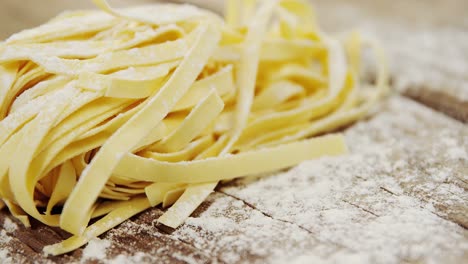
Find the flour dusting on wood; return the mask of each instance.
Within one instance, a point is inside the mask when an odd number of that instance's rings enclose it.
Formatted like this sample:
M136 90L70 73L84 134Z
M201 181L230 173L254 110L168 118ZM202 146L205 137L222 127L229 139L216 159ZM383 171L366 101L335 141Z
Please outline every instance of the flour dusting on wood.
M369 121L360 123L345 133L352 154L341 157L307 161L286 172L255 180L239 180L232 186L220 189L251 204L274 218L296 223L308 230L319 240L340 245L350 250L361 263L398 263L402 261L421 261L425 262L446 260L450 263L457 263L468 251L467 231L458 225L443 219L456 220L450 218L450 213L466 214L468 207L468 195L460 185L460 174L468 165L468 137L467 128L408 100L397 97L391 100L384 111ZM335 262L339 255L328 257L330 262ZM450 155L452 148L461 155ZM401 109L405 109L405 114L401 115ZM299 260L306 257L300 255ZM313 259L317 257L308 255Z

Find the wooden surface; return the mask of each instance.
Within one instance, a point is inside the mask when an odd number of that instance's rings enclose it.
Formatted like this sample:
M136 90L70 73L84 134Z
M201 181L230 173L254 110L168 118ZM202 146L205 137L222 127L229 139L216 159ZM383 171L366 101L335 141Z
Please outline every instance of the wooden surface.
M247 179L220 186L181 228L175 231L162 230L155 221L162 212L159 208L152 209L130 220L105 234L102 239L110 242L106 251L106 259L123 260L127 263L240 263L244 262L347 263L354 261L360 263L468 263L468 126L462 122L468 122L468 74L468 41L467 2L462 0L438 1L433 0L421 1L315 0L320 19L327 30L337 31L356 27L383 40L391 58L394 83L397 91L375 114L344 131L351 151L350 155L341 158L307 162L295 168L261 179ZM68 234L34 222L32 229L24 229L3 210L0 214L0 260L3 248L10 249L3 255L3 262L45 263L100 262L82 257L86 247L61 257L44 257L41 252L43 246L62 240ZM23 7L17 7L18 1L2 0L0 4L0 19L9 21L0 24L3 37L27 25L42 22L53 14L30 15L28 21L23 15L36 13L33 3L40 1L22 1ZM85 5L84 1L48 1L52 5L42 7L50 12L61 10L62 6ZM218 1L199 1L212 6L219 10Z

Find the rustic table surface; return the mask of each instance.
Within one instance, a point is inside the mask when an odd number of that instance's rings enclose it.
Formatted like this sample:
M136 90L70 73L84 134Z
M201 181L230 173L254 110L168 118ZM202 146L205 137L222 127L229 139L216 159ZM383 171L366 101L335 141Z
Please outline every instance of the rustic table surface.
M4 211L0 211L0 263L67 263L72 262L109 263L214 263L272 262L281 263L371 263L468 263L468 79L468 0L385 1L357 0L315 0L320 23L326 30L337 32L354 28L378 37L384 44L391 60L394 92L371 117L343 130L352 153L348 156L304 163L292 169L259 179L246 179L220 186L181 228L169 233L155 223L162 210L154 208L135 217L79 250L61 257L47 257L42 254L42 246L57 242L69 236L65 232L33 222L31 230L24 228ZM39 24L66 8L83 8L91 6L87 1L58 0L34 1L1 0L0 5L0 37L4 38L16 31ZM222 4L215 0L193 1L219 11ZM115 5L150 1L114 1Z

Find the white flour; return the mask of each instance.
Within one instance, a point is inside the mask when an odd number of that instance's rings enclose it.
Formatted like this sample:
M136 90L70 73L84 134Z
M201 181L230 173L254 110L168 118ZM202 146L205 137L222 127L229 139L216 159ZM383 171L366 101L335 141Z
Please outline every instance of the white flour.
M10 254L8 249L0 249L0 260L1 260L3 264L9 264L14 263L12 257L8 254Z
M98 238L94 238L87 244L83 251L82 262L93 259L102 259L100 260L106 259L106 253L107 249L111 244L112 243L108 240L102 240Z
M456 263L468 250L467 232L463 228L436 215L444 215L445 211L437 210L434 206L467 208L468 194L457 184L456 165L460 166L459 171L468 164L467 150L468 146L467 128L405 99L395 98L390 101L388 110L368 122L363 122L348 130L346 135L352 154L338 158L327 158L305 162L287 172L277 174L255 181L241 180L238 186L222 188L226 192L246 201L275 218L296 223L310 231L320 241L338 244L351 251L351 255L337 252L324 259L310 253L298 256L298 264L305 259L312 261L318 258L333 263L344 263L339 261L344 255L351 256L360 263L398 263L402 261L411 261ZM405 109L405 114L400 114L400 109ZM425 168L415 168L419 164ZM459 154L452 155L453 150Z
M9 233L16 231L18 227L16 223L14 222L9 218L5 218L4 220L3 227L6 230L4 231L11 232Z

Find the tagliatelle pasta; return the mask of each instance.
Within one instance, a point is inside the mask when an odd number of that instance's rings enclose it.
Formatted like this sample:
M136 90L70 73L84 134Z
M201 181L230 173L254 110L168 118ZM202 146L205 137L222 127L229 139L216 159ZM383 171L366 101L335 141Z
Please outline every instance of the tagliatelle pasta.
M57 226L71 233L72 237L62 242L43 248L46 253L56 255L72 251L136 214L158 204L169 209L157 221L174 229L180 226L217 186L218 182L290 167L308 159L345 154L348 150L341 134L322 135L350 124L366 115L389 88L385 57L376 42L355 32L336 39L320 31L315 21L313 9L306 0L244 1L230 0L226 6L226 20L211 12L187 5L162 4L124 9L112 9L105 0L93 0L102 11L85 11L60 15L42 26L13 35L0 45L0 207L7 206L13 216L29 227L29 216L51 226ZM372 48L376 59L376 85L364 85L360 83L361 52L364 47Z

